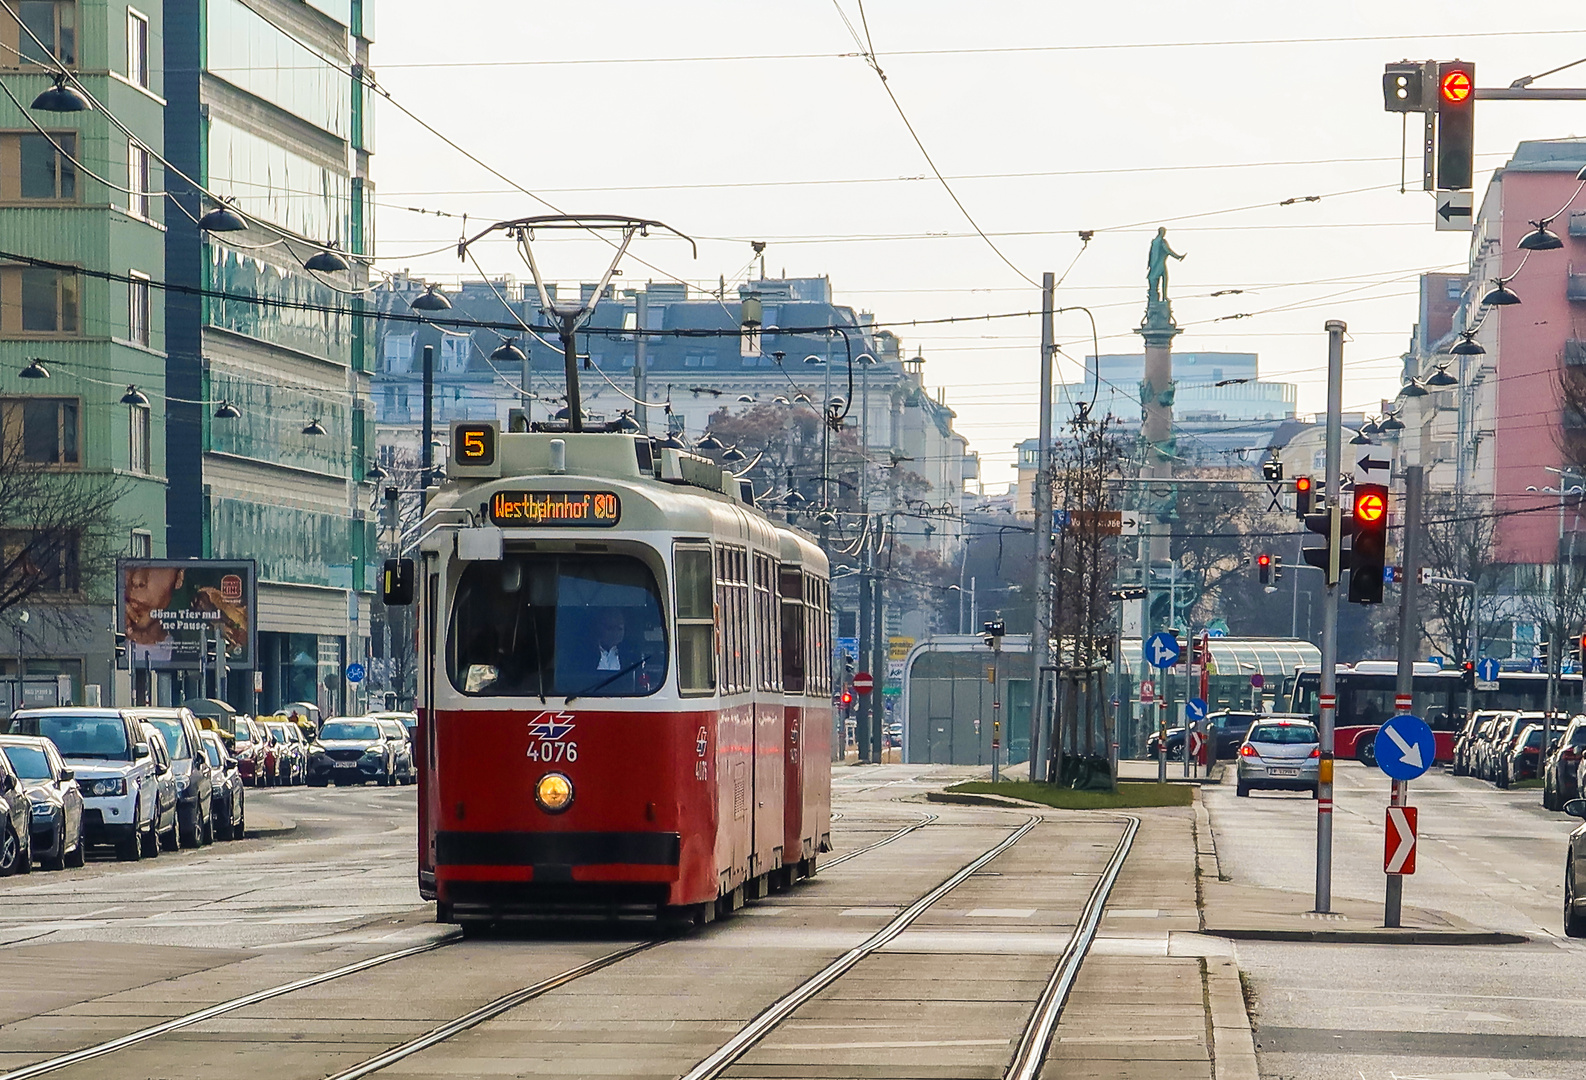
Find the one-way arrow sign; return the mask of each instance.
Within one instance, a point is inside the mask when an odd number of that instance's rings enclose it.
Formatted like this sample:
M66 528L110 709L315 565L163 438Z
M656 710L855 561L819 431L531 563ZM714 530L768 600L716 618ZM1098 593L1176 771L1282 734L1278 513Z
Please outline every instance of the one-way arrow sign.
M1436 231L1473 231L1472 192L1441 191L1436 193L1436 207L1434 221Z
M1391 470L1391 459L1375 457L1374 454L1382 452L1378 447L1364 447L1356 461L1353 476L1354 483L1363 484L1378 483L1387 484L1387 475Z

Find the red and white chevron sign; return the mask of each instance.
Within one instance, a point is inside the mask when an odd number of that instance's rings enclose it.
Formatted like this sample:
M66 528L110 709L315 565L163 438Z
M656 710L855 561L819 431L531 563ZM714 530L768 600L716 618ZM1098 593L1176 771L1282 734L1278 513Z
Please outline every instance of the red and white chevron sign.
M1385 838L1385 873L1392 875L1411 875L1415 873L1415 856L1417 840L1417 808L1406 806L1389 806L1387 810Z

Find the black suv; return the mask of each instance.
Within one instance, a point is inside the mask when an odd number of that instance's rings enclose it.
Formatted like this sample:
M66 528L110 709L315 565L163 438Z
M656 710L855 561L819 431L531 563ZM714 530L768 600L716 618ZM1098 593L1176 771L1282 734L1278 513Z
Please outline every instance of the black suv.
M215 835L212 804L213 780L211 767L202 747L200 732L196 717L187 708L138 708L123 710L137 720L151 725L161 732L169 752L177 789L177 812L180 843L190 848L212 843Z

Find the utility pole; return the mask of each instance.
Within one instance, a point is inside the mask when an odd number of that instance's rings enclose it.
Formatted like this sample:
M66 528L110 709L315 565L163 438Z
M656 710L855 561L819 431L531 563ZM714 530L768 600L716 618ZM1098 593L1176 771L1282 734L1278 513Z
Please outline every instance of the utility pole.
M1325 472L1330 554L1328 568L1324 575L1323 618L1319 704L1320 752L1317 809L1315 911L1326 914L1331 910L1333 779L1335 742L1338 597L1342 507L1341 461L1343 337L1348 328L1342 320L1328 320L1324 326L1328 334L1328 367Z
M633 415L640 428L641 433L648 434L647 419L647 395L646 376L647 354L647 331L648 311L647 291L638 291L635 295L635 362L633 372L635 406Z
M872 693L866 696L870 699L872 758L876 763L883 763L885 708L884 690L888 656L886 646L884 589L881 571L877 564L883 537L882 529L878 528L871 558L872 620L873 635L870 644L870 671L872 675Z
M421 439L421 514L427 511L428 490L432 482L433 458L433 419L434 377L434 345L424 345L422 353L422 379L423 393Z
M871 555L873 540L870 534L870 521L867 514L862 527L863 547L860 557L859 589L858 668L864 670L873 634L872 586L873 564ZM859 715L856 736L857 757L860 763L872 762L870 728L873 721L872 700L875 696L874 683L871 693L857 695ZM870 673L875 680L875 671Z
M1402 547L1400 553L1403 575L1400 591L1398 658L1396 678L1396 714L1405 716L1413 711L1413 674L1415 650L1415 620L1417 593L1419 582L1419 548L1424 482L1422 466L1415 465L1405 468L1405 494ZM1401 923L1403 876L1399 874L1386 874L1384 926L1399 927ZM1400 807L1408 805L1408 782L1393 780L1389 805Z
M1044 712L1043 671L1051 665L1051 578L1053 510L1052 503L1052 385L1053 379L1055 275L1047 271L1042 278L1042 306L1037 467L1033 496L1036 546L1034 608L1032 641L1031 708L1029 723L1029 779L1035 783L1044 777L1042 745ZM1060 773L1062 764L1059 759L1054 765ZM1061 741L1054 735L1054 747Z

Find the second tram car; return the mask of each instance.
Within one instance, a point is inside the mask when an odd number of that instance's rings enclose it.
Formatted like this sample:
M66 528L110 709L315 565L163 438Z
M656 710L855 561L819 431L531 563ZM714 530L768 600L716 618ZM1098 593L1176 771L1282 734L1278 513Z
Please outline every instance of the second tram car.
M733 474L705 459L625 433L500 432L494 424L456 423L446 481L429 505L415 567L387 563L388 594L412 573L419 606L419 884L441 921L469 923L545 913L682 913L702 922L815 872L818 856L830 847L831 644L828 560L806 534L768 518Z

